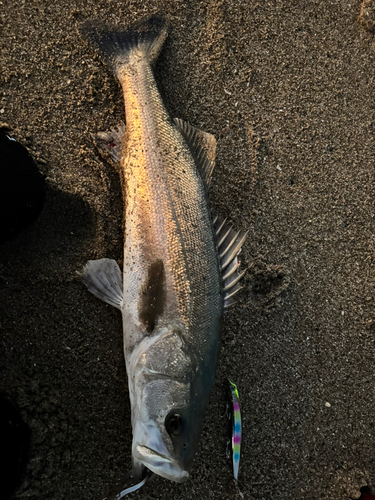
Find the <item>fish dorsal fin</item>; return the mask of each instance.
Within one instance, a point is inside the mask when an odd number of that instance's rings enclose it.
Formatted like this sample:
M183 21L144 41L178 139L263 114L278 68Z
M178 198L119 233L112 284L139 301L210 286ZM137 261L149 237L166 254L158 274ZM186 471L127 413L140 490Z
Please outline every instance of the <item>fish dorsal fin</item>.
M216 140L214 136L208 133L206 133L194 127L185 121L175 118L174 121L176 126L186 141L192 153L201 176L207 188L209 188L213 170L215 165L216 147Z
M111 305L121 310L123 300L122 281L121 272L119 267L115 260L104 258L99 260L92 260L88 261L84 268L82 275L82 280L92 294Z
M248 232L239 231L237 232L223 219L219 217L215 217L213 222L215 238L217 245L221 269L224 295L224 307L226 308L234 304L233 297L242 287L239 282L247 270L240 272L240 262L238 259L238 255L247 236Z

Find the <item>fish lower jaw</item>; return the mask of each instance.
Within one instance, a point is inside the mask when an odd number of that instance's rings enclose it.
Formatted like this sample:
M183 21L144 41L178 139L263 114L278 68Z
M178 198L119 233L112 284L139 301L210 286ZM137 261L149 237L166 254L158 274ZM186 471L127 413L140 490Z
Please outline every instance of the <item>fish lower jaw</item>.
M146 468L158 475L174 482L182 483L187 481L189 477L189 473L181 468L178 464L174 463L172 459L166 456L157 453L146 446L140 445L138 443L133 452L133 461L142 463Z

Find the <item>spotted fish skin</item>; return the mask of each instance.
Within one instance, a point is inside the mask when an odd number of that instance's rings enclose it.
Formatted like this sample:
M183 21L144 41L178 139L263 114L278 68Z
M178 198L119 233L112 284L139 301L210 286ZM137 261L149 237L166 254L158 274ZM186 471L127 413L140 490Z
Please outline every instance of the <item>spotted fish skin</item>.
M208 200L208 189L214 165L216 142L212 135L202 132L181 120L172 120L163 103L155 82L152 67L167 35L167 24L163 18L153 16L125 30L117 27L108 27L97 21L87 21L81 28L82 35L99 51L118 79L122 87L125 106L126 128L98 134L97 139L115 163L122 179L125 221L123 275L115 261L108 259L87 262L82 279L93 294L120 309L123 317L124 347L132 415L133 440L132 451L134 477L140 479L144 467L170 480L181 482L188 478L202 426L204 413L212 387L217 363L224 307L239 289L237 275L239 251L246 234L234 232L225 222L212 221ZM224 266L226 270L225 280L221 272Z

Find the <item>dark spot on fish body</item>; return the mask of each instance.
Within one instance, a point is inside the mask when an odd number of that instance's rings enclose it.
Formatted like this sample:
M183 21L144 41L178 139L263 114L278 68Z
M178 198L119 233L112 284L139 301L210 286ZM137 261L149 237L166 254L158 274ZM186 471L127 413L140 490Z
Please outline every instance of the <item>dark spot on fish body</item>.
M139 314L139 319L143 324L148 332L151 333L154 329L158 318L162 313L164 308L166 296L165 281L165 273L162 259L158 259L149 266L147 278L143 286L139 302L138 310Z

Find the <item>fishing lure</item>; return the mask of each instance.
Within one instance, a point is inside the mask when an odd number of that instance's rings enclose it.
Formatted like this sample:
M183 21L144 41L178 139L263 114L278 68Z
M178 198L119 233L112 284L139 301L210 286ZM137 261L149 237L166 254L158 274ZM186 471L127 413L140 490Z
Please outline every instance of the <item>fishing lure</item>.
M233 407L233 415L232 422L233 420L232 439L232 445L233 467L233 472L236 483L238 479L239 466L240 462L241 440L242 429L241 416L239 401L239 396L237 388L235 384L228 379L229 381Z

